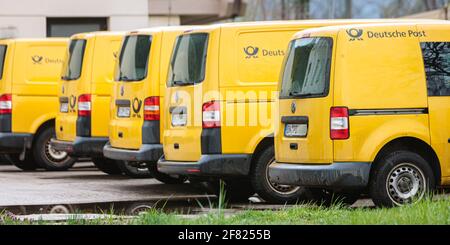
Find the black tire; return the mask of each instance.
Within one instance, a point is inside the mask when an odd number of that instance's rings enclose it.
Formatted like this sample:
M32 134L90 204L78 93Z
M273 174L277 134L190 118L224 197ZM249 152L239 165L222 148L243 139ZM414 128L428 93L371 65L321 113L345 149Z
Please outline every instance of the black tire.
M357 192L335 192L330 190L322 189L315 189L311 188L311 189L307 189L308 195L308 201L312 201L316 204L327 207L334 205L337 205L350 206L356 202L359 198L361 193Z
M157 180L163 183L168 184L182 184L187 181L187 177L185 176L174 176L162 173L158 171L156 162L152 163L148 163L148 169L152 176Z
M431 168L427 161L423 157L416 153L408 151L400 150L391 153L380 159L377 163L371 174L370 187L370 195L376 206L383 207L389 207L400 206L421 200L426 194L435 189L435 177Z
M130 164L130 162L124 161L118 161L116 162L118 167L125 175L130 177L133 178L151 178L153 177L148 168L144 167L137 167L138 164Z
M92 161L97 168L101 171L109 175L122 175L122 171L121 170L118 166L116 161L111 159L103 158L92 158Z
M48 127L44 129L37 135L32 147L32 153L37 165L47 170L52 171L63 171L68 169L72 167L75 163L75 159L69 156L67 153L63 152L57 151L51 148L50 141L55 135L54 127Z
M255 192L249 180L241 179L234 179L232 180L222 180L222 187L221 184L221 180L217 180L207 181L205 185L204 185L208 193L209 194L213 194L220 198L222 194L225 202L248 202L249 197L255 194Z
M28 153L25 155L25 159L24 160L20 160L20 153L16 153L18 154L6 154L4 155L6 160L11 164L12 164L20 169L24 170L25 171L29 171L36 170L38 167L38 165L37 165L32 157L32 154Z
M279 204L292 203L302 202L306 200L306 192L305 188L296 186L280 185L270 182L268 174L268 169L269 165L275 161L274 154L274 146L270 146L265 149L257 155L255 160L254 160L250 175L251 183L254 189L258 195L268 203L275 203Z

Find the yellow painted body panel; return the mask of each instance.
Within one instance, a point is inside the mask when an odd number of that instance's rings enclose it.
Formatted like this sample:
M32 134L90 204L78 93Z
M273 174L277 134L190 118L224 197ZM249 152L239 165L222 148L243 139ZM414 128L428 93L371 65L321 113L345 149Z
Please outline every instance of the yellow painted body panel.
M162 104L164 100L164 93L170 57L175 39L180 34L189 27L167 27L165 28L152 28L129 32L127 35L150 35L152 38L149 60L147 66L147 76L141 81L115 81L113 84L113 91L109 106L112 119L109 124L109 136L110 144L116 148L131 149L138 150L142 144L142 128L144 117L143 113L144 101L146 98L154 96L160 97L160 103ZM130 100L132 108L134 102L137 106L141 102L140 110L136 114L131 107L131 116L128 118L121 118L117 116L117 107L115 103L116 100ZM161 107L160 112L160 136L162 140L164 125L164 111ZM123 94L120 93L123 89Z
M420 42L450 42L450 34L448 34L448 25L428 23L417 26L410 24L394 24L390 26L372 25L319 28L302 32L296 35L294 39L305 37L331 37L334 41L333 57L330 81L330 92L327 97L306 99L280 99L276 114L275 151L277 163L330 164L334 162L372 162L383 147L393 140L404 137L416 138L431 146L440 160L442 184L449 184L450 167L450 147L448 143L450 136L450 98L445 96L437 97L428 97L426 79ZM347 107L351 110L372 109L427 109L428 113L423 114L381 115L349 115L350 138L345 140L330 140L330 109L333 105ZM281 121L282 116L308 116L309 120L308 135L304 138L288 138L283 135L285 126ZM373 33L400 32L406 34L402 37L376 38ZM359 40L351 40L347 32L350 28L359 29L363 32ZM297 113L291 113L291 105L294 100L297 105ZM289 143L298 143L298 150L290 150ZM324 99L331 102L324 103Z
M58 104L57 93L57 86L59 79L64 56L64 52L67 45L67 39L21 39L0 41L0 44L4 44L8 45L3 73L3 77L0 83L0 90L1 94L8 93L12 93L12 133L29 133L34 134L41 125L46 122L55 118Z
M84 53L81 75L78 79L69 81L61 80L59 91L59 97L67 97L71 100L74 107L69 107L69 113L63 113L59 112L56 121L56 131L57 139L67 141L74 141L76 137L77 105L77 100L80 95L85 94L91 94L91 137L108 137L108 124L110 119L109 104L112 90L114 66L118 50L124 33L104 32L95 32L93 33L86 33L73 35L71 40L86 40L86 45Z
M172 106L188 106L188 120L191 124L184 127L172 127L170 121L170 115L166 115L167 125L164 134L164 151L165 159L172 161L198 161L201 155L202 104L212 100L220 99L221 125L221 142L223 154L253 154L260 141L274 133L273 115L275 102L277 97L277 83L285 51L289 41L297 31L305 29L330 25L366 22L361 20L357 21L340 20L326 21L288 21L253 23L243 23L225 24L194 28L190 33L209 33L205 80L197 85L168 88L164 106L166 110ZM182 98L178 104L174 101L175 95ZM179 149L175 149L174 144L179 144Z

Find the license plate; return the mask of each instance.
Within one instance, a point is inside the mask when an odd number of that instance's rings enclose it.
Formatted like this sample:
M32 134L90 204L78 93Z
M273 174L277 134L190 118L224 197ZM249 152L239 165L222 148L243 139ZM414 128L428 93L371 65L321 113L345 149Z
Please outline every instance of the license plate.
M185 126L187 123L187 114L172 114L172 126Z
M60 106L60 112L65 113L69 112L68 111L68 103L61 103Z
M286 137L305 137L307 134L308 127L307 124L286 124L284 133Z
M118 107L117 116L120 117L130 117L130 107Z

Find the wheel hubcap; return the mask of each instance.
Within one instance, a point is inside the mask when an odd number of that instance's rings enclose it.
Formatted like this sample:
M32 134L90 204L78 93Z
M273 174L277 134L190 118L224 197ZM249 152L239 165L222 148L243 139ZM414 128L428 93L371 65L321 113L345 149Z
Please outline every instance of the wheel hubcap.
M401 205L409 203L413 201L420 200L424 195L426 188L426 184L425 177L422 171L413 165L409 163L402 163L397 166L389 173L386 186L390 199L397 205Z
M270 164L267 165L266 170L266 180L270 188L275 192L279 194L285 195L289 195L294 193L298 191L301 188L298 186L284 185L275 183L271 181L270 182L269 173L269 166L274 163L275 163L275 159L272 159L270 163Z
M48 140L45 147L45 153L48 159L55 162L60 162L64 160L65 160L68 155L67 152L62 151L58 151L53 148L50 143L50 140Z

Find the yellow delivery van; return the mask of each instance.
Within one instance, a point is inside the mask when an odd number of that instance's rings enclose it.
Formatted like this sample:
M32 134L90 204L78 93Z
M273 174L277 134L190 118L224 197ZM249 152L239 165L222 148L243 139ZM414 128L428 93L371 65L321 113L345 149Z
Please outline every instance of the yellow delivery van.
M358 23L362 21L334 20L332 21L296 21L241 23L232 23L198 27L184 33L177 38L170 64L165 98L163 107L167 112L164 116L165 123L163 143L164 156L158 161L158 170L163 173L189 176L190 180L207 181L213 184L219 179L224 180L229 199L247 198L255 192L266 201L276 203L294 202L303 197L303 188L289 185L281 185L268 180L268 166L274 162L274 129L272 121L273 106L277 96L277 81L287 45L294 34L300 30L328 25L344 24L350 22Z
M275 136L276 162L270 166L269 174L271 181L281 184L304 186L317 198L326 200L333 194L345 198L347 203L351 203L362 193L368 193L377 206L396 206L418 201L437 186L450 185L450 35L448 22L425 23L415 22L411 24L380 24L319 28L298 33L291 43L282 71Z
M95 165L101 170L109 174L121 174L122 172L115 162L103 157L103 147L108 142L109 104L112 88L114 67L123 34L119 32L93 32L73 35L70 40L59 89L59 111L56 120L55 128L56 132L56 139L52 139L51 146L58 151L64 151L75 157L91 157Z
M152 176L165 183L178 183L186 181L184 176L171 176L159 173L156 168L156 163L162 154L162 131L165 123L164 118L165 111L160 108L160 103L163 101L169 61L175 39L179 34L191 27L178 27L151 28L128 32L124 39L117 64L110 107L111 115L111 120L109 124L109 143L105 146L103 151L105 156L112 159L123 161L122 170L131 176L138 177Z
M66 152L56 150L50 146L50 140L55 134L54 129L55 119L58 106L57 88L68 40L64 39L9 39L0 41L0 152L5 153L9 161L23 170L33 170L40 167L50 170L64 170L70 168L75 162Z

